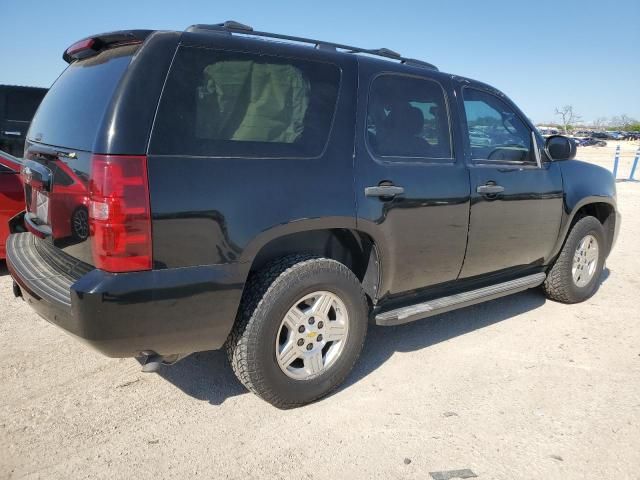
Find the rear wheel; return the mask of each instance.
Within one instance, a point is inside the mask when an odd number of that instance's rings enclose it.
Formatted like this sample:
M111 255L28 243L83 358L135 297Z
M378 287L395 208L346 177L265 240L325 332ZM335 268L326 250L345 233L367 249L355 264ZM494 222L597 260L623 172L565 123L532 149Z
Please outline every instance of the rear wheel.
M565 303L575 303L583 301L592 296L596 289L604 265L605 255L605 238L603 226L595 217L587 216L578 220L571 230L560 254L547 276L543 286L546 295L551 299Z
M73 237L77 240L83 241L87 239L89 235L89 223L88 210L85 206L81 206L75 209L71 217L71 228Z
M289 408L306 404L326 395L338 386L350 372L361 351L367 328L367 303L360 282L346 266L331 259L302 256L290 256L279 260L251 277L246 287L238 319L227 342L227 352L233 369L239 379L247 388L278 408Z

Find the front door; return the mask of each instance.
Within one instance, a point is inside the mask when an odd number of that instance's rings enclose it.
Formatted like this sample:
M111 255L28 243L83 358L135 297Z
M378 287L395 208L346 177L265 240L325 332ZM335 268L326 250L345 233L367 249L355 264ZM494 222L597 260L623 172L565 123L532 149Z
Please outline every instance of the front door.
M557 164L546 160L541 150L542 138L532 129L518 110L511 105L503 95L481 88L465 86L457 90L463 121L466 125L467 155L471 184L471 207L468 246L460 278L467 278L517 267L524 268L540 266L548 262L559 233L563 205L562 178Z
M376 243L381 259L381 287L378 297L391 298L429 286L457 279L462 264L466 246L469 209L469 177L462 158L456 159L452 130L452 114L448 90L450 82L446 76L435 73L416 76L397 73L374 74L361 64L355 167L355 182L358 228L369 233Z

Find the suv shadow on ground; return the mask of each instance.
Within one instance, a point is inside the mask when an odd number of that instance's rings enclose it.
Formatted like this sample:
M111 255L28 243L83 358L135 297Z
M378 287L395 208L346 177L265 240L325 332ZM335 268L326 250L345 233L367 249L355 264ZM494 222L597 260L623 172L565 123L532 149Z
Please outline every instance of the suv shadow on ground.
M537 291L527 291L522 293L404 325L393 327L370 326L364 349L354 371L338 391L353 385L374 371L396 352L407 352L419 350L510 318L525 312L537 309L545 303L545 297ZM157 374L191 396L218 406L228 398L245 393L246 389L237 381L227 361L225 352L221 350L194 353L172 366L162 366Z
M547 299L539 292L534 290L521 293L403 325L392 327L385 327L370 325L364 349L353 371L346 381L337 391L347 388L364 378L384 363L396 352L407 352L416 351L511 318L518 315L541 307ZM225 351L219 350L196 353L171 366L162 366L157 374L191 396L218 406L228 398L248 392L236 379L227 361Z
M529 290L517 294L396 327L384 327L370 325L364 349L354 370L337 392L351 386L367 376L383 364L396 352L408 352L420 350L525 313L539 308L546 303L546 299L539 290ZM162 366L157 374L194 398L208 402L214 405L220 405L228 398L248 392L236 379L227 361L226 355L223 350L195 353L172 366ZM598 289L608 279L610 272L606 267L600 278Z

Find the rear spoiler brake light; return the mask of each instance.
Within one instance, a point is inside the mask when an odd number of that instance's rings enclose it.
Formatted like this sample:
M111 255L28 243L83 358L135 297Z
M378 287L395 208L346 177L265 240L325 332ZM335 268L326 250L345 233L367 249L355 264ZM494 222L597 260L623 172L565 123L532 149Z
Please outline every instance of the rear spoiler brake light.
M132 30L130 31L121 31L98 35L86 38L75 43L68 48L63 54L63 59L69 63L92 56L107 48L126 45L140 44L154 31L150 30Z

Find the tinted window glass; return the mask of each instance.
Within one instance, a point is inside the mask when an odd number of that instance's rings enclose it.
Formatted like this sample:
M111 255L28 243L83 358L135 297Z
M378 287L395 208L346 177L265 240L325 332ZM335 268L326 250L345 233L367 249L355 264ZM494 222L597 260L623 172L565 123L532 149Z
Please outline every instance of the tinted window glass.
M138 46L129 46L107 50L91 58L72 63L62 74L51 88L43 100L33 120L28 135L29 139L47 144L82 150L91 150L97 133L114 92L134 53Z
M161 101L150 149L153 153L214 156L267 157L314 157L321 154L327 141L335 109L339 86L340 72L335 65L309 61L191 47L181 47L178 52L167 81Z
M495 96L485 92L469 88L465 88L463 92L469 139L473 160L482 160L529 162L536 163L531 153L531 131L520 119L512 108Z
M367 117L367 140L370 148L376 156L385 157L448 159L452 158L448 114L443 90L439 84L434 81L396 75L381 75L373 81L370 92Z

